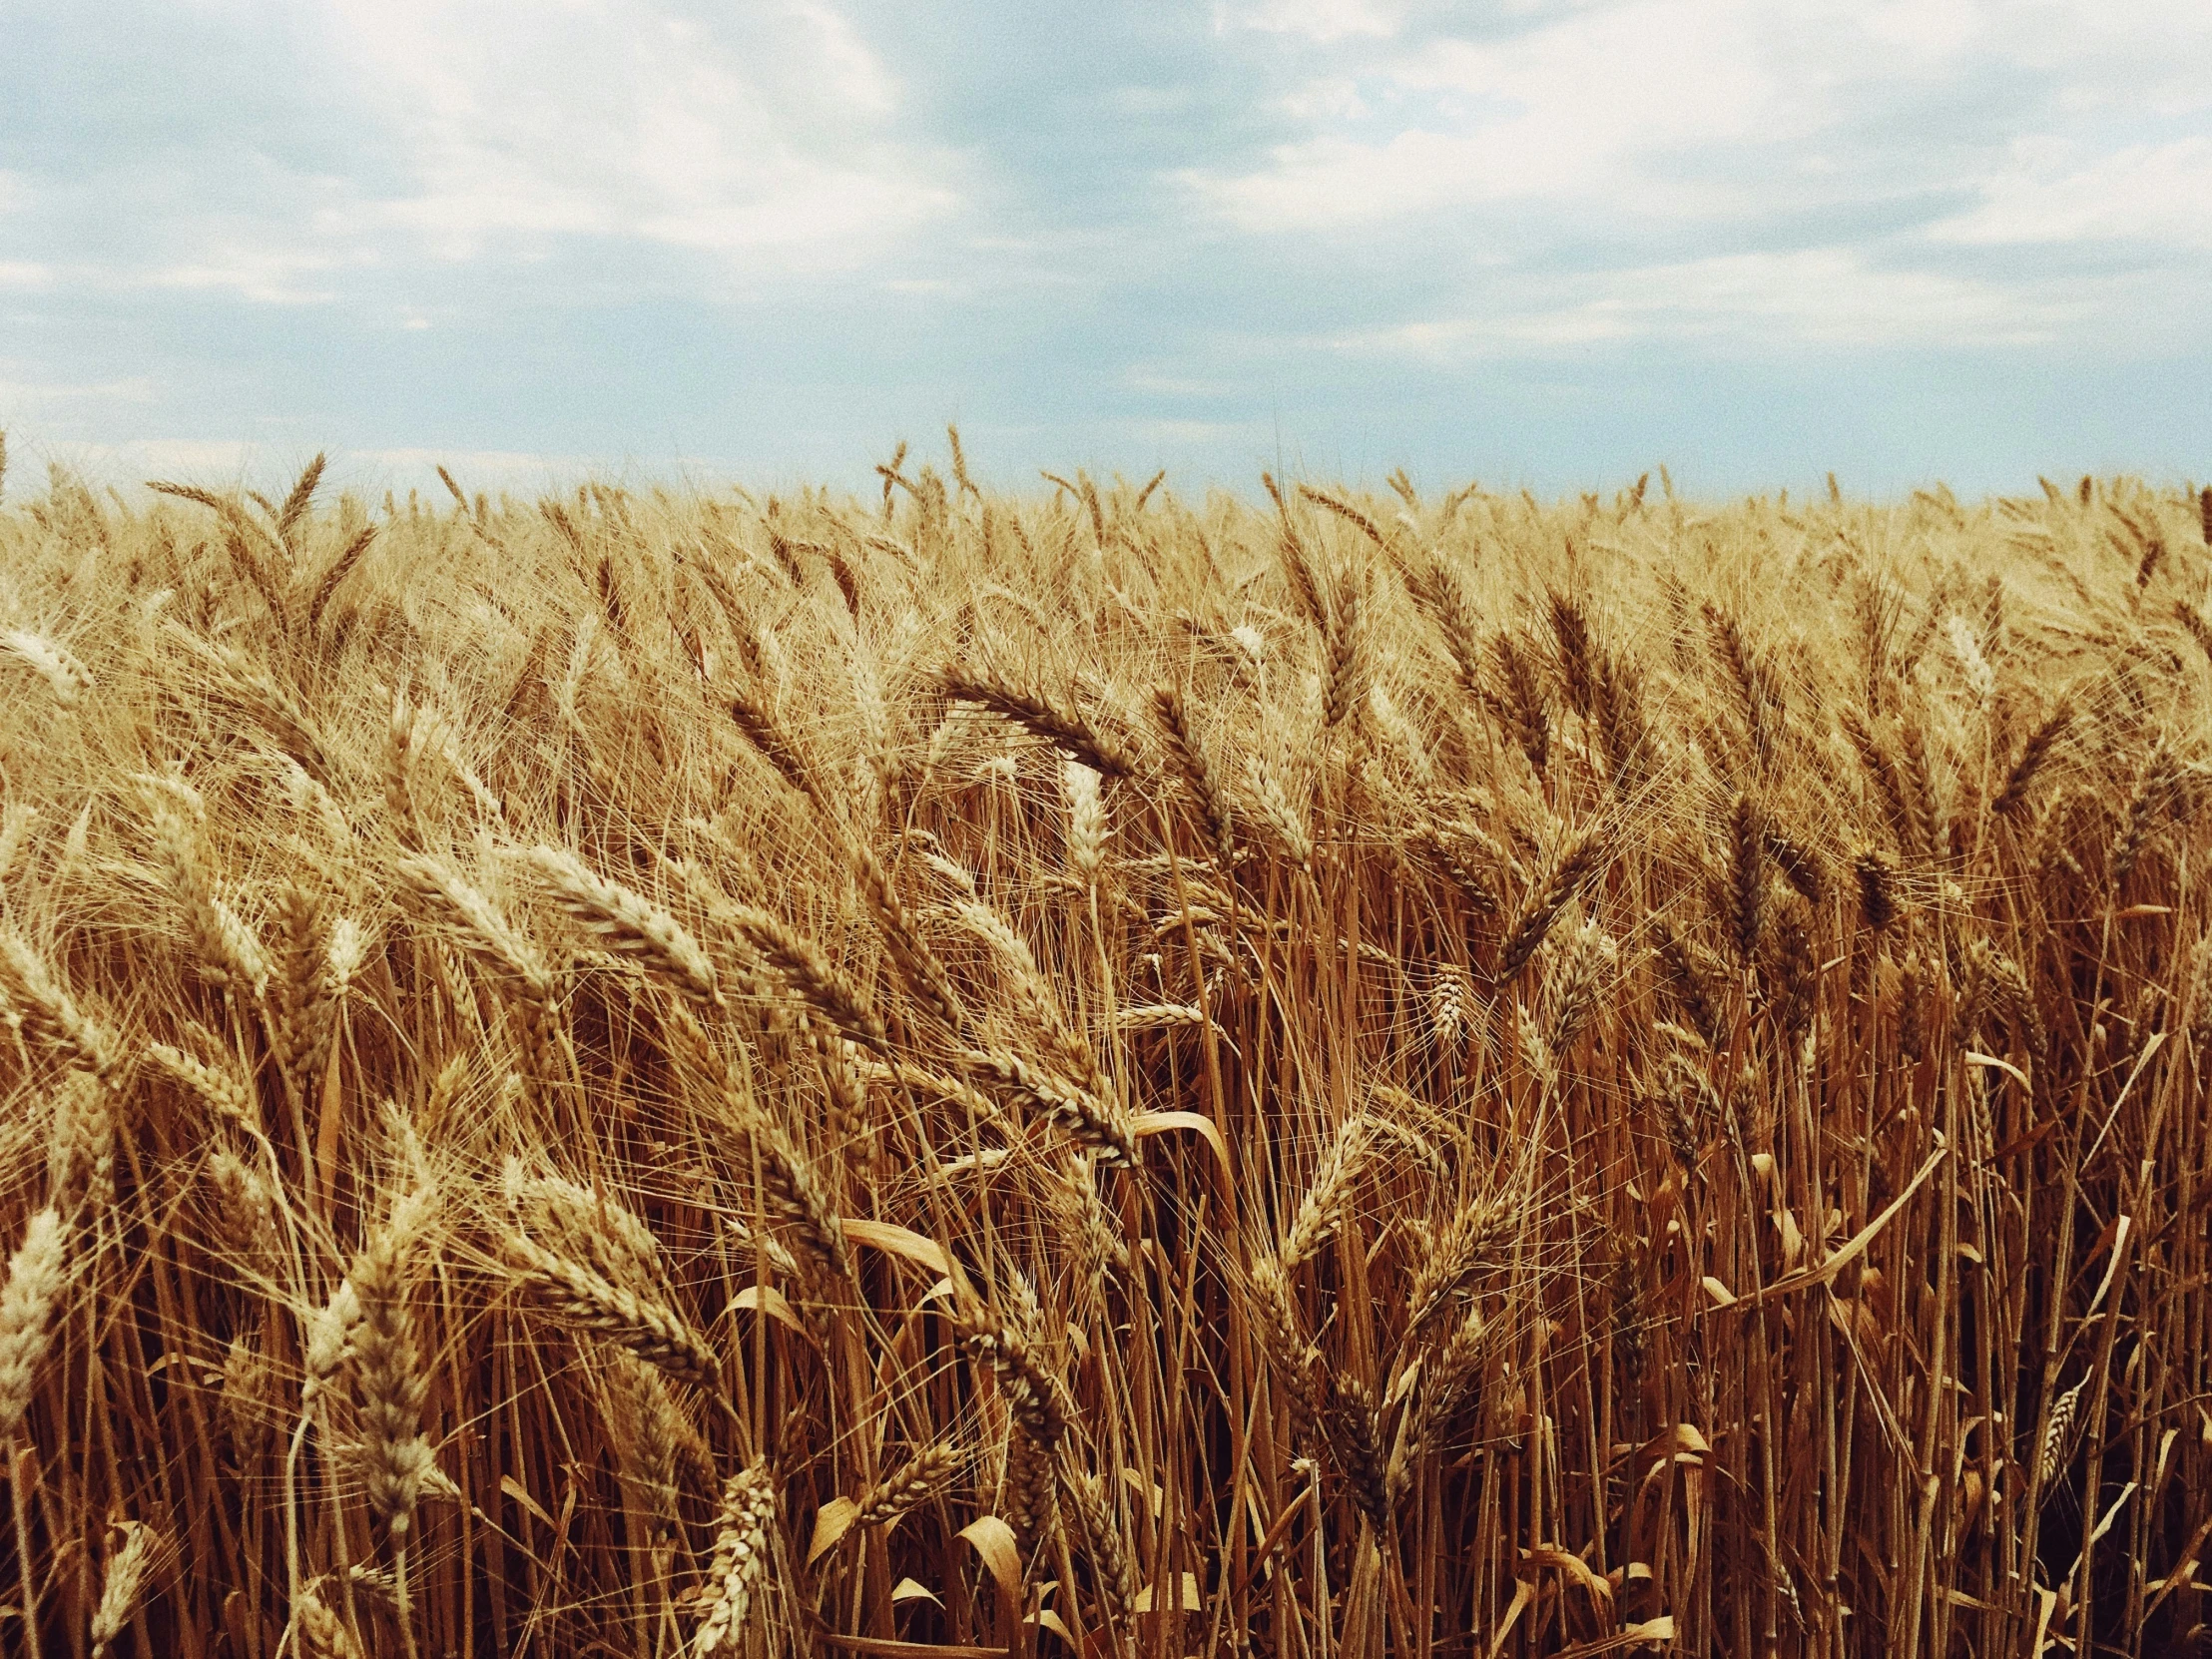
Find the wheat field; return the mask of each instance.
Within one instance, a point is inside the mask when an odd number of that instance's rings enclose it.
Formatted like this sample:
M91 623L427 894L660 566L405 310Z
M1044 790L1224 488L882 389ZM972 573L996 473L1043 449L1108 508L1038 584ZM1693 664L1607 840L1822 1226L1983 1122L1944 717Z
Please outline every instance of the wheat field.
M2178 1653L2203 1642L2212 1499L2212 1129L2206 1111L2212 495L2092 478L2016 499L1679 501L1664 478L1600 499L1278 482L1245 496L1055 477L1020 495L976 488L953 438L946 472L899 451L866 496L700 487L371 502L321 489L319 460L282 496L165 481L128 500L63 473L0 504L0 1644L43 1656L1080 1655L1087 1659Z

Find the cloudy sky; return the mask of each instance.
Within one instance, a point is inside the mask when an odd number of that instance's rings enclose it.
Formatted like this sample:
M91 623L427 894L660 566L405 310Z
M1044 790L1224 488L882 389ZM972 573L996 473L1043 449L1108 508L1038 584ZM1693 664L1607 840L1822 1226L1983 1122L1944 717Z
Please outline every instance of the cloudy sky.
M19 468L53 458L103 473L276 474L326 445L360 481L413 482L439 457L480 483L538 481L582 466L858 483L901 436L929 446L957 419L980 472L1010 484L1053 464L1249 485L1262 466L1377 480L1401 461L1422 481L1611 488L1659 461L1701 489L1810 486L1831 466L1853 487L1890 491L1942 475L1966 491L2031 487L2035 472L2128 469L2167 479L2212 473L2212 7L2203 0L0 0L0 418Z

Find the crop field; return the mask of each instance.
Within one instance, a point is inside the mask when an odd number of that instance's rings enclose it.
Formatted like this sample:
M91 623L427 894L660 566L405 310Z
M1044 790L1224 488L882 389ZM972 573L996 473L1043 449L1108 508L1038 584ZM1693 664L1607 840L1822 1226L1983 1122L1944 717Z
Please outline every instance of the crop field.
M13 475L0 514L0 1647L27 1654L282 1659L829 1654L880 1659L1494 1659L1538 1655L2167 1655L2205 1642L2212 1515L2212 495L2105 477L1999 498L1680 500L1663 476L1602 497L1268 480L1245 495L1049 476L1018 494L975 487L954 439L934 465L901 450L864 495L702 486L370 501L323 487L163 481L128 495Z

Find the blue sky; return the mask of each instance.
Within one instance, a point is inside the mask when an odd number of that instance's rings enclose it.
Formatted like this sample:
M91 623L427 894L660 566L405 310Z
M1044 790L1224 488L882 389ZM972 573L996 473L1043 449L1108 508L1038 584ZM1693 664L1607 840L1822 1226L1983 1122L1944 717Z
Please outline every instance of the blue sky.
M1061 464L1249 488L1263 466L1375 481L1402 462L1420 481L1609 488L1660 462L1708 491L1812 485L1832 467L1854 488L1891 492L1940 475L1966 491L2030 488L2034 474L2126 469L2169 480L2212 473L2212 5L2195 0L1518 0L1457 6L1402 0L892 4L876 0L0 0L0 417L17 463L55 458L102 476L278 474L325 446L357 482L413 484L444 458L472 484L530 486L583 468L854 483L902 436L934 448L957 419L979 473L1008 484Z

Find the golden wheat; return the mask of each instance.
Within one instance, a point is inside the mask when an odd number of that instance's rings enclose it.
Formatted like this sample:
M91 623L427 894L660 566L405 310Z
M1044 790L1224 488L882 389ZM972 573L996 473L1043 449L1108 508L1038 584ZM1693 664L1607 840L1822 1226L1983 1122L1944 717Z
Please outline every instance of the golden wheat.
M790 1654L1477 1659L1647 1651L1821 1656L2179 1652L2205 1622L2212 1259L2208 1114L2212 497L2118 478L1987 501L1758 498L1706 508L1638 484L1607 498L1264 482L1260 503L1076 473L1014 496L901 447L874 495L617 488L369 503L334 493L319 463L268 495L166 483L134 507L67 476L0 512L0 1437L10 1489L0 1641L47 1654Z

